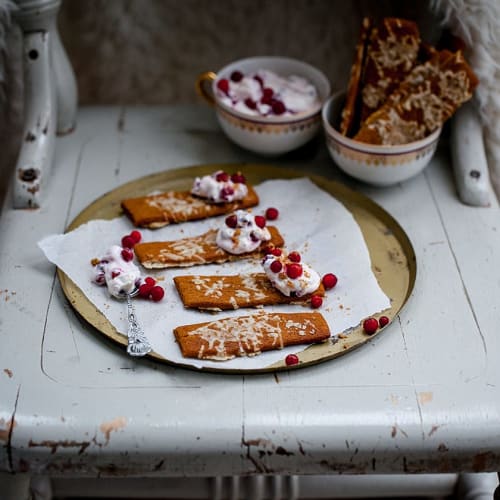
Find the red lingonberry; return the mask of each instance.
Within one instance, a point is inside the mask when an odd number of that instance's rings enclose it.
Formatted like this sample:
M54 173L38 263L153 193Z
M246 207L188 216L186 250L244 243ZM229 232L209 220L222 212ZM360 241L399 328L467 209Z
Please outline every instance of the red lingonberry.
M244 104L250 109L255 110L257 106L257 104L254 100L250 98L246 98L244 101Z
M266 87L262 89L262 97L265 98L269 99L273 97L274 93L274 91L273 89L269 87Z
M216 174L216 181L221 182L227 182L229 179L229 174L223 171L221 171Z
M256 215L255 218L255 222L258 227L263 228L264 228L266 224L266 218L260 215Z
M100 273L96 275L94 279L94 282L99 285L104 285L105 283L105 275L104 273Z
M139 243L141 241L142 237L141 233L137 230L133 230L130 234L129 236L133 239L135 243Z
M134 256L134 255L133 251L129 248L123 248L121 252L121 255L124 261L128 262L133 260Z
M388 317L386 316L381 316L379 319L379 325L381 328L387 325L390 321Z
M288 259L293 262L295 262L297 263L301 261L301 257L299 253L297 251L293 251L288 254Z
M258 75L255 75L253 78L259 83L262 88L263 86L263 82L262 78Z
M265 217L269 220L275 220L278 218L279 214L279 210L273 207L268 207L265 213Z
M332 273L328 273L323 276L322 281L323 285L327 290L332 288L336 286L338 280L336 276Z
M288 264L286 267L286 273L288 277L292 279L296 279L300 277L302 274L303 270L301 265L297 263L291 263L293 264Z
M217 83L217 88L226 94L229 92L229 82L228 80L224 78L225 79L220 79Z
M238 223L238 219L236 215L234 214L227 216L225 220L226 225L231 228L236 228Z
M145 298L149 298L150 294L151 291L154 285L148 283L144 283L140 285L138 293L139 296Z
M157 285L153 286L150 292L150 296L151 298L154 302L158 302L162 300L165 294L164 290L161 286Z
M265 246L262 250L262 251L265 255L270 254L272 254L272 252L274 248L273 246Z
M279 115L285 113L286 109L286 108L283 102L278 100L273 100L271 104L272 110L274 114Z
M279 273L282 269L282 263L278 260L274 260L270 265L270 269L275 273Z
M147 276L144 280L145 283L150 285L153 286L156 284L156 280L154 278Z
M228 200L230 196L234 195L234 191L233 187L229 186L226 186L220 190L220 195L221 199L226 200Z
M315 309L321 307L323 303L323 300L321 296L317 295L313 295L311 298L311 307Z
M130 235L127 235L122 238L121 243L122 247L127 248L133 248L136 242L134 240Z
M121 271L119 270L113 270L111 273L111 275L112 279L113 279L120 275L121 273Z
M285 361L286 365L288 366L295 365L299 363L299 359L297 355L295 354L290 354L286 356Z
M365 319L363 322L363 328L365 332L369 335L370 335L374 334L377 330L379 326L377 319L376 319L372 317Z
M241 81L243 77L243 73L241 71L235 70L237 71L233 71L230 76L231 81L236 82L237 82Z
M231 181L234 183L246 184L246 179L244 175L240 172L236 172L231 175Z
M279 248L275 247L271 249L271 254L278 257L282 255L282 250Z

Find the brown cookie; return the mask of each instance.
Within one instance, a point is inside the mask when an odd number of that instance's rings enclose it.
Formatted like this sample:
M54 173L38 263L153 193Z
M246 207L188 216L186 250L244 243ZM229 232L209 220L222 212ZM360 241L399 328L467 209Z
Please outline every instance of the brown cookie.
M257 355L264 351L279 349L287 346L323 342L330 338L331 333L328 325L322 314L315 312L308 313L265 313L248 316L231 317L198 324L180 326L174 329L174 334L184 357L222 361L238 357Z
M325 292L322 284L313 294L305 295L301 297L290 297L283 294L273 286L265 273L256 273L245 275L203 276L180 276L174 277L174 283L185 307L207 310L229 310L244 307L254 307L284 304L305 304L309 302L312 295L318 295L323 296Z
M268 226L271 237L271 241L263 242L259 248L252 252L237 255L228 253L217 245L216 241L217 229L212 229L198 236L185 238L171 241L139 243L135 245L134 250L136 256L142 266L149 269L158 269L176 267L185 267L213 263L220 263L253 257L257 258L263 256L263 250L269 246L280 247L284 246L284 240L276 227Z
M135 226L155 229L169 224L197 220L229 213L239 209L249 208L258 204L259 198L252 186L248 185L248 194L243 200L226 203L211 203L202 198L193 195L188 191L179 192L171 191L155 195L126 199L121 202L121 206L124 212L130 219Z

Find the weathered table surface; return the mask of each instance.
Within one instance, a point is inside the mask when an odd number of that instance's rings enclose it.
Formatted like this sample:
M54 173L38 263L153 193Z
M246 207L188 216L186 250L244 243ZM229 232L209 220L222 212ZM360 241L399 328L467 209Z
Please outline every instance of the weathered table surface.
M361 185L339 172L331 160L321 139L295 154L275 160L259 158L231 144L221 132L210 109L194 106L155 108L81 108L76 132L57 139L56 159L41 210L12 210L8 198L0 220L0 470L53 474L181 476L203 476L272 473L295 474L493 471L500 470L500 265L500 211L496 201L488 208L472 208L458 201L445 141L426 172L405 183L384 189ZM257 375L237 375L202 373L126 356L123 347L105 340L76 315L62 293L53 265L46 261L36 244L45 235L61 232L88 203L120 184L162 170L205 163L242 161L274 163L339 180L374 199L398 220L411 239L416 253L418 270L414 291L407 305L386 331L363 347L337 359L299 370Z

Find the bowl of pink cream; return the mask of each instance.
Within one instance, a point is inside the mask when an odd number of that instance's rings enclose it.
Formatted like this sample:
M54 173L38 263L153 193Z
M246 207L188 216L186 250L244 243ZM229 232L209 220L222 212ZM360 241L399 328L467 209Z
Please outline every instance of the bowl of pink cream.
M235 61L216 72L206 72L199 75L196 84L197 91L208 102L214 106L219 124L227 136L238 145L253 152L270 156L283 154L298 148L312 139L321 130L321 108L330 95L330 82L320 70L302 61L284 57L270 56L268 57L254 57Z

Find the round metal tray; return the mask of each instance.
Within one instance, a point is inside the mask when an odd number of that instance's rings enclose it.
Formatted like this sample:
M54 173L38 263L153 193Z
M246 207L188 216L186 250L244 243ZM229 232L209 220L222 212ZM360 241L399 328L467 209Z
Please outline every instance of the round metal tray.
M396 220L381 207L365 196L352 190L341 184L319 176L308 176L316 185L340 201L352 214L359 225L367 245L371 259L372 269L380 286L391 301L391 307L383 313L392 320L406 303L414 286L416 274L416 262L414 250L408 237ZM307 175L304 170L290 170L268 165L232 164L211 164L201 166L187 167L163 172L138 179L118 187L87 206L68 226L67 231L73 230L80 225L94 219L111 219L121 215L120 203L122 199L146 195L152 191L165 190L185 190L191 188L193 177L209 174L218 169L242 171L250 183L255 185L269 179L291 179ZM300 364L289 367L282 361L260 369L237 370L238 373L247 372L251 373L300 368L335 358L361 346L390 327L391 322L387 327L381 328L373 336L368 336L359 326L349 331L349 335L340 335L337 342L312 345L300 353ZM104 336L124 346L128 343L126 337L117 332L107 319L86 297L83 292L59 269L58 276L64 293L75 310ZM155 352L147 356L159 361L169 362ZM221 363L219 369L207 368L208 371L231 372ZM188 362L183 366L190 367Z

